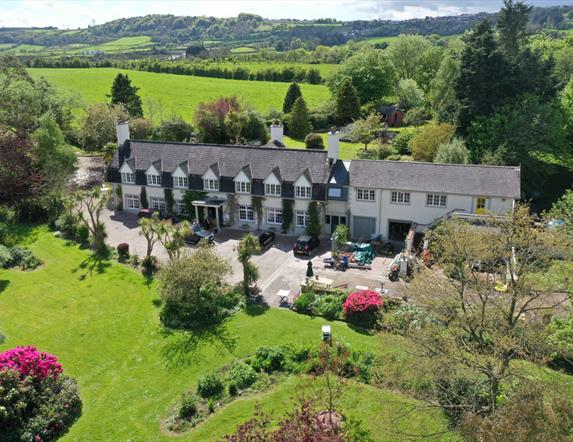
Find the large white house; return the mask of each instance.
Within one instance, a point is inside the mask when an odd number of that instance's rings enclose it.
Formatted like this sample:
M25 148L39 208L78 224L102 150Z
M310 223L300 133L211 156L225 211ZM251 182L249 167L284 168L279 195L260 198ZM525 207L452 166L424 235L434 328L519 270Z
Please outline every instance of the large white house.
M285 209L292 213L292 222L287 233L298 234L304 232L308 224L308 208L311 201L318 201L322 207L323 233L330 234L340 222L349 226L353 239L368 239L377 234L388 240L402 240L412 224L418 225L418 230L450 212L481 213L485 211L503 212L511 210L520 195L520 167L510 167L368 160L343 161L338 158L339 146L339 133L328 133L328 151L282 148L282 126L271 127L272 142L264 146L196 144L130 140L126 122L118 127L118 149L107 171L108 181L112 183L116 199L121 195L124 210L135 211L141 209L141 195L144 187L150 209L166 209L166 193L172 193L175 202L174 209L178 214L185 211L184 196L186 192L204 192L204 196L193 201L194 211L190 216L200 218L209 216L220 226L237 226L281 230ZM262 201L262 219L257 221L256 198Z

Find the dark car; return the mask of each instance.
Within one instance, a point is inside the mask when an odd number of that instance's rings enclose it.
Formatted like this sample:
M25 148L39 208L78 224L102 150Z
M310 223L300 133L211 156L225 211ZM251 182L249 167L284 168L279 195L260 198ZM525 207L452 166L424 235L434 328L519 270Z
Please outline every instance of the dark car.
M177 224L181 221L174 215L170 215L166 212L162 210L150 209L140 209L138 213L138 218L152 218L153 214L157 214L160 220L166 220L171 221L172 224Z
M214 234L207 230L202 229L197 223L192 226L191 232L184 240L185 243L195 245L203 239L207 240L209 244L214 243Z
M293 246L293 250L294 254L301 254L305 255L310 256L315 249L319 246L320 242L318 238L312 237L308 235L303 235L298 238Z
M270 246L274 243L275 237L275 233L271 231L263 231L258 237L258 239L261 250L263 250Z

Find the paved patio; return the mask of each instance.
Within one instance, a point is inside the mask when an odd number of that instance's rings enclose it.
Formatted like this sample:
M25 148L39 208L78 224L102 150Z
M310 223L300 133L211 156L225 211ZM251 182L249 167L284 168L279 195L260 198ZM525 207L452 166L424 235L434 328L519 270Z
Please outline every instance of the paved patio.
M252 259L260 271L259 287L266 303L272 306L279 306L281 300L277 295L280 289L290 291L289 302L293 301L295 296L300 290L300 285L306 274L308 258L292 254L292 248L297 236L277 235L274 245ZM390 283L386 277L390 258L377 257L373 262L371 270L348 269L344 272L324 268L322 259L330 256L330 239L321 237L321 245L311 259L316 276L333 280L333 286L346 285L349 289L358 286L364 286L374 289L384 287L393 292L399 283ZM106 209L101 216L108 228L108 244L114 247L123 242L130 244L130 253L135 253L141 256L146 253L146 241L139 233L136 215L125 211L116 212ZM228 260L232 267L233 273L229 280L230 284L238 282L242 279L242 267L236 257L235 248L240 238L248 232L245 230L224 228L215 235L215 247L220 256ZM167 259L166 251L160 244L156 244L153 254L161 260ZM194 246L186 248L191 252Z

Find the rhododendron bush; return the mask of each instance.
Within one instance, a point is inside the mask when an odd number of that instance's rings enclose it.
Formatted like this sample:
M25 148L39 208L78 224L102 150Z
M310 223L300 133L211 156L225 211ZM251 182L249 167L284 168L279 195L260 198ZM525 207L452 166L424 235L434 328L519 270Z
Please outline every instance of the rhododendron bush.
M344 312L347 317L353 314L371 312L379 310L382 306L383 302L378 293L370 290L359 290L351 293L346 299L343 305Z
M55 440L65 432L81 414L81 401L79 396L76 382L63 374L63 369L56 357L28 346L11 349L0 354L0 441L3 435L10 435L9 440L18 440L39 442Z

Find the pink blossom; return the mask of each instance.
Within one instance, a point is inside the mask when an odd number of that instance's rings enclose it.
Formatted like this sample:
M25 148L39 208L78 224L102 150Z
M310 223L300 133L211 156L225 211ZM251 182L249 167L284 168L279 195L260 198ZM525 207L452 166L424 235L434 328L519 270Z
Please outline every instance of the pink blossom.
M343 306L345 317L357 313L361 313L378 310L382 306L383 302L381 298L377 292L369 290L360 290L351 293L344 302Z
M47 378L56 378L63 372L61 364L57 362L57 358L50 354L38 351L35 347L29 346L15 347L0 354L0 370L7 369L12 369L19 372L24 377L30 376L44 381Z

